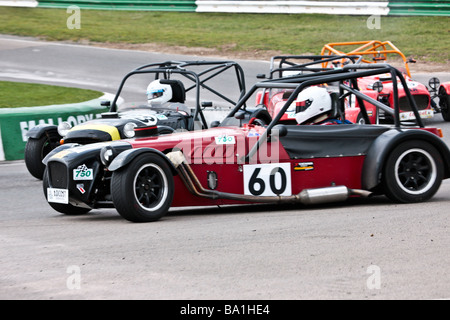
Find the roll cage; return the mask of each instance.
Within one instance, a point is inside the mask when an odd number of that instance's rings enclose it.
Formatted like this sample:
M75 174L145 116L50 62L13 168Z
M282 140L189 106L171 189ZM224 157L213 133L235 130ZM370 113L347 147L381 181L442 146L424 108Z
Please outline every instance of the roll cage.
M282 55L271 57L268 77L266 74L258 74L257 79L265 79L272 80L278 78L288 78L296 75L286 75L286 73L308 74L320 72L330 71L348 64L359 64L362 58L361 56L353 55ZM257 103L262 104L267 90L264 88L261 95L261 100ZM308 62L300 62L305 60Z
M110 112L117 112L117 103L127 80L134 75L145 74L154 74L154 79L170 79L173 74L181 75L187 81L187 86L185 82L185 93L195 89L195 105L192 126L187 130L193 130L195 121L201 121L202 128L208 128L202 109L211 105L200 101L200 92L202 88L210 92L232 106L236 105L237 102L227 95L212 88L207 82L230 69L235 71L237 85L240 93L239 94L238 100L244 96L246 90L245 83L244 72L241 66L237 63L233 61L167 61L160 63L153 63L140 66L125 75L120 84L113 100L109 104L110 108ZM195 68L200 68L200 71L195 70Z
M406 57L396 46L389 41L384 41L373 40L369 41L341 42L333 43L329 43L323 46L320 54L326 56L332 54L338 55L361 56L363 63L373 64L386 61L388 54L399 56L403 61L408 76L411 78L409 63L413 63L417 62L413 58L407 59ZM322 66L326 67L327 63Z
M288 89L292 91L280 110L272 119L255 145L250 149L248 153L241 161L245 162L255 155L262 144L266 142L275 126L280 125L280 119L297 97L300 92L307 87L326 84L332 84L338 95L338 107L342 110L341 114L345 119L345 99L351 95L355 96L359 104L363 116L367 123L370 123L365 103L369 103L374 105L393 115L394 119L394 128L401 129L400 113L398 91L398 85L396 81L393 81L393 86L394 108L388 107L382 103L360 92L357 79L363 77L386 74L389 73L393 79L398 78L404 88L408 88L407 84L401 72L395 68L387 64L350 64L338 69L332 69L316 73L265 80L254 84L250 89L229 113L220 126L226 125L228 119L235 117L240 111L250 113L247 109L246 102L258 89ZM406 94L407 100L415 116L415 120L414 124L421 128L425 128L419 113L416 103L409 90L405 90Z
M357 64L361 62L362 57L357 55L349 55L339 54L337 55L283 55L271 57L269 71L269 75L262 74L258 74L256 78L265 79L275 79L274 75L278 73L277 77L280 78L284 77L283 72L296 72L300 73L305 72L320 72L334 69L349 64ZM308 62L299 63L303 60L307 60ZM333 64L333 67L329 66L329 63Z

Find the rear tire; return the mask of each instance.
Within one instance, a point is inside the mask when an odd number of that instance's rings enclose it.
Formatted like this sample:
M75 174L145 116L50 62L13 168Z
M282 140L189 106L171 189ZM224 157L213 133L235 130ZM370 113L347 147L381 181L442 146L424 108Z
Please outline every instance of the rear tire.
M154 154L143 154L138 156L128 165L124 168L113 172L111 183L111 193L114 205L119 214L124 218L133 222L149 222L158 220L164 216L168 211L172 203L174 191L174 185L173 176L170 168L166 161L159 156Z
M436 148L429 143L424 141L417 140L405 142L396 147L390 154L385 164L383 175L383 185L385 193L392 201L403 203L413 203L426 201L433 197L439 188L443 179L444 167L442 158Z
M445 121L450 121L450 95L448 94L447 93L444 88L441 88L440 91L440 96L439 105L441 109L442 116Z
M25 148L24 156L24 160L27 168L31 175L42 181L44 172L45 166L42 161L48 153L58 146L59 146L59 137L56 133L48 132L41 137L37 139L33 138L28 138Z
M80 207L74 206L70 204L65 204L49 202L47 203L55 210L66 215L82 215L87 213L92 209ZM47 198L47 189L49 186L49 178L47 170L45 166L43 177L43 190L46 200Z

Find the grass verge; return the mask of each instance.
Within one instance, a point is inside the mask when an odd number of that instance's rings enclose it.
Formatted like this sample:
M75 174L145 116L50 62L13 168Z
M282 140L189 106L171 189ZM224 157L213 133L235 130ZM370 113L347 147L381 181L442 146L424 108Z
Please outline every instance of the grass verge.
M0 81L0 108L10 108L23 107L40 106L58 104L76 103L90 100L98 98L103 94L98 91L47 85L37 84Z
M217 49L219 53L274 51L283 54L319 54L323 45L330 42L372 40L391 41L406 55L421 61L448 63L450 59L449 17L380 17L380 28L368 28L367 16L352 16L309 14L249 14L124 11L81 10L80 29L68 29L67 22L71 14L64 9L20 8L0 7L0 33L7 34L39 37L46 40L68 40L78 42L92 42L128 44L149 43L172 46L200 47Z

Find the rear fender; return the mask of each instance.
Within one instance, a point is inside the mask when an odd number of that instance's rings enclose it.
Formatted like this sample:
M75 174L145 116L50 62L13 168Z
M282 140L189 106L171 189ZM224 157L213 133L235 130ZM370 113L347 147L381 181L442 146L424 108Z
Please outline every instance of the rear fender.
M368 151L364 163L362 173L362 189L367 190L371 190L377 187L381 182L383 169L387 158L394 148L405 141L412 140L421 140L426 141L434 146L441 155L444 165L445 178L450 178L450 151L449 149L442 139L439 138L434 134L424 130L411 129L403 131L399 130L390 130L382 134L373 142Z
M177 171L173 163L169 160L165 154L158 150L150 148L137 148L135 149L129 149L124 151L120 153L116 156L108 167L108 171L115 171L125 167L134 159L138 156L142 154L156 154L166 161L170 168L173 174L176 175Z
M57 133L57 127L56 125L46 124L40 124L33 127L27 131L26 136L30 138L38 139L42 137L45 134L49 132L53 132Z
M358 116L360 112L360 109L358 108L349 108L345 110L345 116L346 120L348 120L353 123L357 123Z

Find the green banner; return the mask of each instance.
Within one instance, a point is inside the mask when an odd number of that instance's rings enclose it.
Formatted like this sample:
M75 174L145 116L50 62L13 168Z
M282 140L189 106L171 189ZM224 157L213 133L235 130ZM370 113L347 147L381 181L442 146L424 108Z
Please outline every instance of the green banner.
M416 0L406 2L401 0L391 0L388 5L389 11L389 15L422 16L450 16L450 1L423 0L422 1Z
M26 134L31 128L39 124L53 124L57 125L65 120L74 126L83 122L97 118L100 113L108 111L110 109L100 105L100 102L108 99L100 98L81 103L75 104L57 105L23 108L14 108L0 109L0 160L17 160L24 159L24 150L27 139Z
M66 8L72 5L77 6L82 9L97 9L106 10L110 9L123 10L137 10L160 11L172 11L195 12L196 8L195 0L45 0L43 1L39 0L38 7L57 8Z

